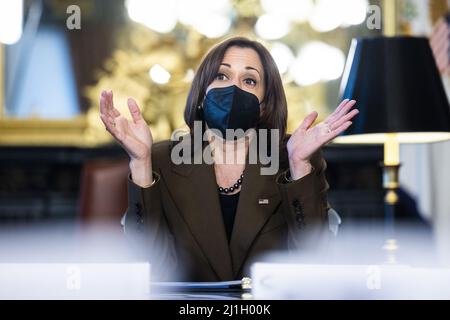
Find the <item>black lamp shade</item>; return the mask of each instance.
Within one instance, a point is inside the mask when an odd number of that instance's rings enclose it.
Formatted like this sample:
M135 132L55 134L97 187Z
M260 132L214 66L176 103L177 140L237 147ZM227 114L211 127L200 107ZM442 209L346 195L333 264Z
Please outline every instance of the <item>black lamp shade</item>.
M424 133L435 132L448 133L450 129L450 108L438 70L427 38L413 37L377 37L354 39L350 50L341 86L341 98L355 99L360 113L354 120L352 125L343 135L349 135L382 133Z

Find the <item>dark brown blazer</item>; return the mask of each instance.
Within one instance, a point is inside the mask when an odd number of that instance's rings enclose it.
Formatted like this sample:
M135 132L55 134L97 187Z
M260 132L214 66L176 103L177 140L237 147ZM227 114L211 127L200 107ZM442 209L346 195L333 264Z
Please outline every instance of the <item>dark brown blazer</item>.
M294 250L300 247L309 231L326 229L328 204L326 194L328 187L324 173L326 165L320 153L315 153L311 160L313 171L306 176L296 181L290 182L285 178L289 167L286 161L281 161L280 169L276 175L260 175L261 164L246 164L231 240L228 242L223 221L213 165L204 164L173 164L170 156L174 142L164 141L152 146L152 165L155 182L150 188L140 188L129 179L128 192L128 208L125 221L125 234L143 234L141 242L146 250L154 252L151 258L152 270L176 271L176 280L205 281L221 281L241 278L249 275L250 264L263 254L271 251ZM285 143L280 152L280 158L286 159Z

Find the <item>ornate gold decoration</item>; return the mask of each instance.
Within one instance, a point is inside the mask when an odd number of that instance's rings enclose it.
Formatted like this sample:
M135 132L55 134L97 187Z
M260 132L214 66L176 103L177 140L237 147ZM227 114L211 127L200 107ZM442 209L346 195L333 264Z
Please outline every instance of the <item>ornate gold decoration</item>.
M162 36L140 25L134 25L125 29L123 38L119 47L105 63L105 70L98 73L98 83L94 86L86 88L85 95L91 100L91 107L87 116L89 125L88 134L93 140L106 142L110 140L109 134L104 130L104 126L99 120L98 100L102 90L107 89L113 90L116 108L129 119L129 114L126 103L128 97L133 97L138 103L146 120L150 127L155 141L169 138L173 130L185 126L183 119L183 113L189 87L198 62L207 50L215 42L201 36L193 30L187 31L185 35L181 40L172 34ZM149 70L157 63L171 74L170 81L166 84L160 84L153 82L149 75Z
M36 118L19 119L13 118L9 118L5 116L4 87L4 72L3 68L4 62L3 45L0 43L0 145L14 146L23 145L34 146L53 145L76 146L90 146L96 144L87 139L86 133L87 125L86 116L81 116L68 120L51 120Z
M88 136L92 139L99 142L107 142L111 139L99 119L98 99L102 90L107 89L113 90L117 108L124 116L129 117L126 103L128 96L136 99L151 130L155 141L169 138L174 129L186 128L183 117L184 108L193 75L203 56L211 46L222 39L209 39L201 35L192 29L180 31L185 32L185 36L180 39L171 34L162 36L140 25L135 25L127 29L119 47L105 64L105 71L98 73L98 83L91 87L86 88L85 95L91 100L91 106L88 113ZM292 131L299 125L299 121L308 113L314 110L318 111L321 118L325 117L328 112L324 104L324 98L325 94L323 85L316 85L309 88L300 88L285 77L285 89L288 100L289 111L288 129ZM150 79L148 72L154 64L159 64L172 74L169 82L163 85L155 83ZM245 25L240 27L244 36L255 38ZM269 48L271 44L263 43Z
M112 138L105 130L99 118L99 97L102 90L107 89L113 90L115 105L123 115L129 117L126 103L128 96L136 99L151 129L155 141L169 138L173 130L185 127L183 113L188 91L194 73L207 49L223 39L208 39L190 27L179 24L170 34L159 34L137 23L131 23L121 29L116 49L100 70L95 71L98 81L95 85L81 89L90 102L89 112L73 120L52 121L39 119L19 120L9 119L0 121L0 144L56 145L60 144L71 145L93 146L111 142ZM314 110L318 111L320 120L326 117L330 110L327 106L326 87L323 83L305 87L296 86L287 75L283 79L289 107L288 131L293 131L307 114ZM255 39L253 28L257 17L262 14L260 0L231 0L236 14L233 30L225 37L240 35ZM149 75L149 69L158 63L172 75L168 84L158 84L152 81ZM293 48L309 38L304 35L314 36L308 28L300 30L304 26L294 29L290 36L282 40ZM58 11L69 2L52 0L53 9ZM81 1L80 5L90 9L89 1ZM3 70L0 70L0 86L2 80ZM262 43L269 48L271 43ZM2 98L0 92L0 104Z
M38 146L48 145L67 146L88 146L95 145L95 143L89 143L86 134L87 123L84 115L70 120L53 120L31 119L4 119L0 120L0 145L4 145L15 146L19 145Z

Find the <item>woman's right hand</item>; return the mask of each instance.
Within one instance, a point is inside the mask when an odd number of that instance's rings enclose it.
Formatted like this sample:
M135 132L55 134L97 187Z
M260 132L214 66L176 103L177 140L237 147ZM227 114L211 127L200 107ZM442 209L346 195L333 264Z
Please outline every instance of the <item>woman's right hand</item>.
M136 102L130 97L127 102L132 119L132 121L127 120L114 106L113 101L113 95L112 91L102 91L100 99L100 117L104 124L106 129L126 151L130 157L130 168L133 181L141 187L145 187L150 186L153 180L151 162L151 150L153 141L150 129L142 116L139 108Z

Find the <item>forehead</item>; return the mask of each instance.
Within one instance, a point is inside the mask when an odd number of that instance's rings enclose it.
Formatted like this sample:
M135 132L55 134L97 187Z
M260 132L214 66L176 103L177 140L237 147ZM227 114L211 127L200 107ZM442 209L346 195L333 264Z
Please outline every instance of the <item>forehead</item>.
M227 49L224 56L222 63L226 63L230 64L232 68L235 67L245 67L249 66L254 68L261 72L263 71L262 65L258 53L254 49L250 48L243 48L234 46Z

